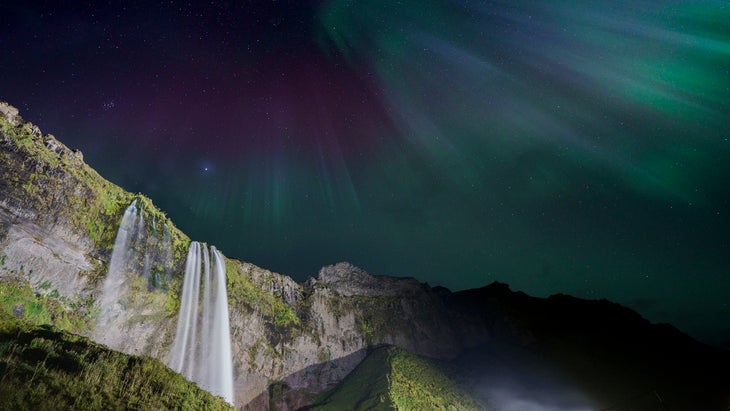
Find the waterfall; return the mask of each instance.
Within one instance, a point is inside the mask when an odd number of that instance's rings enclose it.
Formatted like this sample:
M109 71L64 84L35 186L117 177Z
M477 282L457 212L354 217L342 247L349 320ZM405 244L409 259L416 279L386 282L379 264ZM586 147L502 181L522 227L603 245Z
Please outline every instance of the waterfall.
M160 284L167 284L172 277L172 270L170 265L164 264L164 262L173 260L173 255L172 242L169 225L165 222L162 232L162 252L159 259L163 262L163 270L157 270L153 271L153 284L157 285Z
M138 221L138 227L136 231L137 236L135 246L135 251L140 255L144 255L142 267L142 275L145 279L149 281L150 277L150 267L151 269L149 250L148 244L147 244L149 240L146 231L144 217L141 212Z
M210 247L214 260L215 275L214 282L216 286L212 321L212 333L211 337L210 362L215 367L211 369L219 371L210 374L208 383L213 387L220 387L222 396L233 405L233 377L230 330L226 281L226 268L223 256L215 247Z
M108 273L104 282L102 293L99 299L100 312L97 318L95 330L93 335L93 339L114 348L118 348L120 329L111 325L118 323L118 318L123 314L124 310L122 298L128 293L128 286L125 280L129 264L132 259L132 240L138 237L140 215L137 211L135 199L126 209L117 233L110 261Z
M168 364L172 368L211 393L219 395L232 405L234 400L232 360L226 279L225 259L217 249L198 242L191 242L187 257L176 333ZM155 336L149 335L140 339L139 334L130 333L130 329L140 326L135 316L149 308L144 305L145 299L134 298L145 292L151 293L166 289L171 273L173 254L170 228L166 223L158 231L158 222L152 217L150 227L145 221L142 210L135 199L126 209L119 227L112 252L109 268L101 293L97 299L100 309L92 338L112 348L128 352L135 352L139 348L155 340ZM139 281L139 277L144 278L147 283Z
M165 225L162 234L156 230L156 221L152 221L152 232L145 220L141 207L135 199L126 209L119 226L113 248L107 274L97 301L100 310L92 337L96 341L118 350L134 352L139 346L139 341L130 336L129 329L134 326L134 316L147 308L143 306L144 298L134 302L133 293L154 292L166 289L169 280L173 259L172 244L169 227ZM144 278L144 282L134 281L135 275ZM144 289L140 291L140 283Z
M168 365L175 370L214 394L222 396L227 402L233 404L233 380L231 346L226 285L226 274L225 261L221 253L213 246L209 251L207 246L194 241L190 245L187 258L176 333Z

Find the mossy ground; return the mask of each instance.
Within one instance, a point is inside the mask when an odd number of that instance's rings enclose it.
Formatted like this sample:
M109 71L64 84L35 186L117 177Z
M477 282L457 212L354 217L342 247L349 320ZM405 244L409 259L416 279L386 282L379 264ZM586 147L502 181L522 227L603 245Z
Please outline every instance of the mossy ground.
M36 326L20 321L1 310L0 315L0 409L25 410L56 410L60 409L87 410L118 410L127 409L142 410L191 409L224 410L232 409L225 401L190 383L157 360L147 357L131 356L110 350L83 337L64 332L52 326Z
M312 410L322 411L353 410L485 410L486 408L473 399L451 376L451 371L442 365L431 360L416 356L396 347L382 347L375 350L350 374L332 391L321 396Z

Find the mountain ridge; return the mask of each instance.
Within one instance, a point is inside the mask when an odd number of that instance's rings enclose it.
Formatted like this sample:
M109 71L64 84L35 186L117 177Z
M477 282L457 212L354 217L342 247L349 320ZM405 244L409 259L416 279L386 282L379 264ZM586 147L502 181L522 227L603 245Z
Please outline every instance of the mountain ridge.
M719 381L707 390L718 404L728 381L716 372L719 366L727 363L727 351L709 353L693 340L678 343L684 334L651 324L635 312L618 304L557 295L542 299L511 291L506 284L496 283L477 289L452 292L442 286L431 287L412 278L374 276L346 262L323 267L318 274L303 283L243 261L226 257L230 318L234 360L236 403L239 409L269 409L272 392L285 390L283 409L295 409L310 405L319 394L335 387L370 354L372 348L385 344L399 347L417 355L452 362L481 350L515 356L517 362L553 355L563 361L553 366L555 373L573 376L588 372L592 352L609 352L597 362L613 379L627 378L625 369L611 371L611 353L617 352L640 363L651 381L661 381L651 367L665 370L657 354L646 360L654 347L640 344L635 348L612 335L625 335L624 326L656 343L664 338L673 341L661 354L688 357L682 364L691 364L694 358L704 367ZM88 336L93 331L95 311L122 211L136 198L147 225L143 228L151 239L155 234L154 223L169 226L174 257L158 269L167 281L153 287L130 275L131 290L119 312L119 339L110 346L126 353L147 355L166 361L174 334L185 253L190 240L144 195L129 193L107 181L82 162L84 157L21 119L7 103L0 103L0 191L3 195L0 205L0 281L15 281L13 288L29 287L37 298L55 302L44 306L37 321L59 322L61 311L80 314L72 330ZM607 381L597 374L583 387L607 406L633 389L615 382L617 388L601 390L599 382ZM3 303L9 310L20 305L25 309L35 303L9 296ZM696 382L675 375L674 379L702 391ZM142 272L143 254L138 254L136 272ZM496 361L479 357L474 363ZM708 359L718 358L714 367ZM623 351L610 347L613 342Z

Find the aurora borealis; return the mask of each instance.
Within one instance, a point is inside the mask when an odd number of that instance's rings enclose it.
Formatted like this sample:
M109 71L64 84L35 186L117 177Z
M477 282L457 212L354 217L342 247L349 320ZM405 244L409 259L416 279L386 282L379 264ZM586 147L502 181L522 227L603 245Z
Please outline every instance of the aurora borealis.
M179 4L145 3L67 5L27 1L5 9L0 20L0 98L20 108L22 116L84 154L86 161L114 183L150 196L191 238L217 245L225 254L304 280L324 265L347 260L375 274L406 276L455 289L476 287L498 280L536 296L563 292L586 298L608 298L633 308L652 321L669 322L705 341L730 346L730 66L730 4L726 1L414 1L331 1L315 2L266 2Z

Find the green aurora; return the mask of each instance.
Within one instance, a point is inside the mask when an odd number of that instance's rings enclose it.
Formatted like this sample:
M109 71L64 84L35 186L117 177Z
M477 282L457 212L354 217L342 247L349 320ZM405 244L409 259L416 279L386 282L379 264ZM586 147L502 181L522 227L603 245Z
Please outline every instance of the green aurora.
M730 5L725 1L440 1L331 1L308 5L270 5L265 11L212 9L186 17L165 8L123 11L124 25L115 21L113 9L60 8L49 22L39 6L13 6L3 32L1 66L8 69L0 84L3 99L20 107L23 116L84 153L88 163L117 184L152 197L191 238L215 244L227 254L303 280L324 265L347 260L373 273L412 277L456 290L480 286L498 280L536 296L563 293L590 298L607 298L632 307L652 321L669 322L705 341L730 346L730 100ZM93 25L92 13L111 29L107 37ZM67 28L65 21L82 22L81 29ZM28 52L43 43L43 54Z

